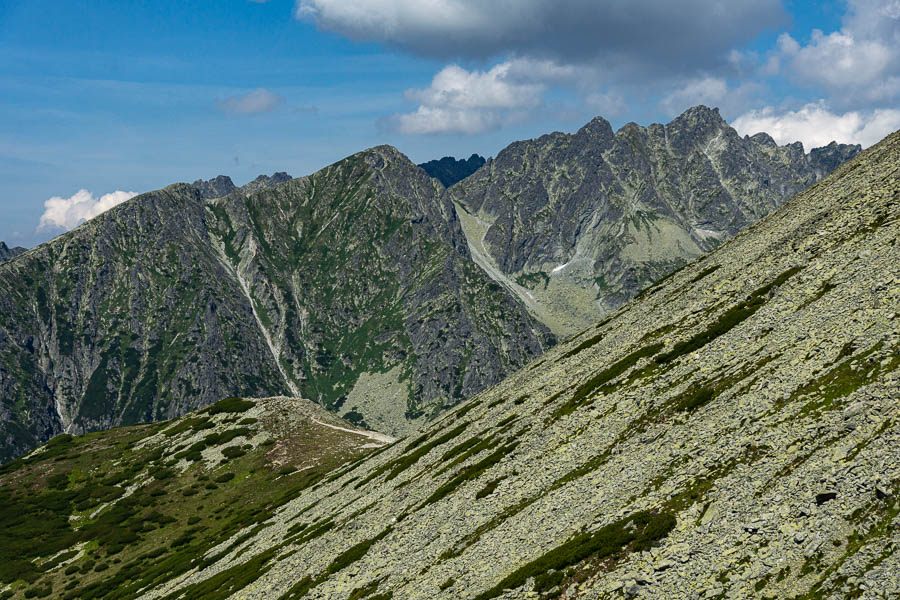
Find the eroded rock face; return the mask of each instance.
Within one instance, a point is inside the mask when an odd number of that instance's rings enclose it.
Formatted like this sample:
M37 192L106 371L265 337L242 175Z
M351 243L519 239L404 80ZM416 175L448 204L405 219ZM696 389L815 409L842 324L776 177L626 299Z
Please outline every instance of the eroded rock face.
M361 414L344 404L362 373L397 373L390 398L396 402L398 385L407 389L401 409L368 401L367 410L393 415L399 431L408 420L429 415L485 388L548 348L555 338L472 262L452 204L440 198L440 186L394 148L380 147L353 156L311 176L293 180L280 173L236 190L227 178L174 186L134 198L0 269L0 418L4 439L0 441L0 457L8 460L62 430L75 433L173 417L226 396L301 395L342 413Z
M704 257L651 288L601 322L436 421L419 436L401 440L368 460L340 469L275 512L226 556L188 576L144 591L148 599L195 593L231 574L241 574L240 589L231 589L232 598L301 598L388 597L413 599L450 598L572 598L884 598L900 596L900 504L900 159L900 131ZM256 557L279 556L248 573Z
M13 247L11 248L2 241L0 241L0 263L4 262L19 255L23 253L28 249L21 247Z
M712 248L778 207L785 200L816 182L861 150L859 146L832 144L805 154L800 142L780 147L766 133L742 138L712 109L695 106L667 125L640 126L630 123L614 133L607 121L598 117L572 135L556 133L512 144L468 178L446 192L459 207L474 254L482 254L508 288L516 292L538 317L562 335L574 333L616 308L646 286Z

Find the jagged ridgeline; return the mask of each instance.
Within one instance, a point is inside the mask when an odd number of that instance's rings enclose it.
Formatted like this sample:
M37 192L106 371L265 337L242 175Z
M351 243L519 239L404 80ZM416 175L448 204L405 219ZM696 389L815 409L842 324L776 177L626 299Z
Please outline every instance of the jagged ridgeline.
M564 338L600 319L648 285L721 243L820 179L860 150L859 146L834 144L805 153L799 142L779 147L766 133L743 138L722 119L717 110L701 106L690 109L668 124L643 127L630 123L614 133L608 122L598 117L572 135L556 133L510 145L473 174L447 191L457 206L476 261L520 298L538 317Z
M170 418L230 395L265 396L284 394L302 396L383 431L402 431L411 418L427 415L485 388L552 345L554 337L472 261L450 201L440 198L441 186L392 147L378 147L353 156L308 177L285 181L280 175L237 190L226 177L191 186L180 184L137 197L0 267L0 459L9 460L61 431L80 432Z
M0 263L4 262L19 255L20 254L26 251L26 249L21 247L9 247L2 241L0 241Z
M9 548L2 575L9 597L217 599L240 598L373 600L478 598L780 598L791 599L896 598L900 593L900 326L900 131L709 254L646 290L639 297L494 387L440 417L422 432L358 458L336 456L330 443L313 444L306 453L288 449L307 435L285 430L288 423L315 423L284 402L236 400L172 423L125 428L58 441L0 470L2 502L30 518L22 528L2 527L0 548ZM35 520L52 516L55 524L37 546ZM350 452L363 451L360 434L327 427L353 440ZM289 476L291 466L312 464L320 446L329 458Z
M484 158L476 154L472 154L468 159L456 159L450 156L444 157L439 160L432 160L418 165L431 176L439 180L444 186L448 187L464 179L479 169L486 162Z

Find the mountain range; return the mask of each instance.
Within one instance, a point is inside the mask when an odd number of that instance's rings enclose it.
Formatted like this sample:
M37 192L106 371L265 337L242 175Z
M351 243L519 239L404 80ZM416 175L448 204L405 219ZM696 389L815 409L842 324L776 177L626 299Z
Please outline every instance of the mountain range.
M61 432L82 433L128 424L169 419L229 396L300 396L337 412L351 422L393 435L405 435L450 407L502 380L567 336L613 310L639 290L752 223L859 151L859 147L834 144L805 154L800 144L777 146L766 134L741 139L713 109L697 106L667 125L625 126L616 133L599 117L573 135L555 134L512 145L448 189L394 148L383 146L363 151L307 177L262 176L240 189L224 176L143 194L0 267L0 460L10 460Z
M228 398L180 419L79 436L61 435L34 452L0 468L4 525L0 530L0 593L7 597L218 599L237 598L389 600L436 598L650 598L683 600L699 598L893 598L900 595L900 395L900 136L899 131L836 169L831 175L585 329L400 441L354 427L301 398ZM323 190L324 183L288 183Z
M614 133L608 121L598 117L572 135L557 133L511 144L471 176L447 190L457 207L473 254L481 266L524 302L540 320L561 336L571 335L605 316L654 281L708 251L767 214L860 151L860 146L834 144L805 153L799 142L779 147L767 133L743 138L721 118L717 110L698 105L667 124L642 127L631 122Z

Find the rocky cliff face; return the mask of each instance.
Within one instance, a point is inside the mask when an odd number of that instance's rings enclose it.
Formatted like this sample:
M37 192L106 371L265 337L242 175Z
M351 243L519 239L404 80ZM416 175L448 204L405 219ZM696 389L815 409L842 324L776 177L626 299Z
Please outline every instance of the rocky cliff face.
M197 180L191 185L198 190L202 198L207 199L212 199L226 196L233 193L238 192L248 194L262 190L276 185L291 180L291 176L284 172L276 172L272 176L260 175L252 181L241 187L235 186L230 177L224 175L220 175L210 180Z
M557 133L510 145L477 172L449 190L447 195L457 204L475 258L492 276L523 299L537 316L561 336L571 334L605 315L654 281L709 250L768 213L796 193L813 184L858 152L860 147L834 144L804 154L801 143L779 146L766 134L742 138L714 110L701 106L690 109L669 124L641 127L631 123L614 133L606 120L597 118L572 135Z
M275 185L266 180L253 191L235 188L221 178L192 186L180 184L136 198L0 268L0 419L3 435L0 457L10 459L62 430L77 433L131 423L169 418L232 394L259 396L290 393L312 399L357 421L402 432L411 419L429 415L488 386L552 345L553 337L472 263L452 204L439 198L439 187L397 150L381 147L355 155L312 176Z
M10 248L2 241L0 241L0 263L4 262L20 254L24 253L27 249L22 247L14 247Z

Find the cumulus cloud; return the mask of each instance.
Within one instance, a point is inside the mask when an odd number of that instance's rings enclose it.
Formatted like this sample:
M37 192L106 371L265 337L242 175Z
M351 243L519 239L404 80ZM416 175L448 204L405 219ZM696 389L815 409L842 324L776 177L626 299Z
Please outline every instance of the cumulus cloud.
M585 97L584 102L585 106L592 111L600 115L607 117L617 117L621 115L626 111L627 103L623 95L615 92L591 92Z
M727 83L724 79L712 77L706 77L687 82L684 86L665 97L660 104L662 109L670 115L679 114L686 108L698 104L715 106L725 97L728 91Z
M830 111L825 101L805 105L798 110L778 111L773 107L750 111L734 121L732 125L741 135L751 135L761 132L769 133L779 144L801 141L807 149L826 145L832 141L843 143L857 143L867 147L881 140L887 135L900 128L900 110L892 109L878 109L867 112L849 111L841 114Z
M119 190L103 195L98 199L85 189L81 189L73 195L67 198L56 196L52 197L44 202L45 209L39 221L38 230L58 229L67 230L71 229L83 222L93 218L111 208L134 197L136 193Z
M405 95L408 100L419 103L419 107L413 112L393 116L382 123L388 127L403 133L417 134L448 133L452 132L472 134L496 128L508 120L519 118L521 111L538 107L542 102L541 98L545 84L526 79L524 66L513 60L496 65L488 71L467 70L456 65L449 65L436 74L428 88L407 90ZM544 65L543 77L550 73L548 65Z
M737 44L751 40L763 30L786 22L780 0L685 0L681 2L662 2L649 0L450 0L297 0L296 16L314 22L321 28L361 41L377 42L418 55L441 58L459 57L481 59L511 55L558 59L569 64L605 58L608 66L624 62L658 70L682 68L685 61L707 63L726 60L726 53Z
M900 98L900 0L851 0L840 30L825 34L819 30L813 31L810 41L804 45L785 33L779 37L775 58L794 79L802 83L820 86L829 92L835 102L846 105L857 103L862 100L872 104Z
M728 82L722 78L708 76L687 80L673 91L663 97L659 104L660 108L668 115L673 116L680 114L686 109L699 104L718 107L726 114L739 114L745 111L750 107L756 105L757 97L763 93L765 87L757 82L743 82L734 87L729 86Z
M217 103L220 110L230 114L245 115L262 113L271 111L277 108L283 103L283 99L280 95L263 88L258 88L245 94L230 97Z

